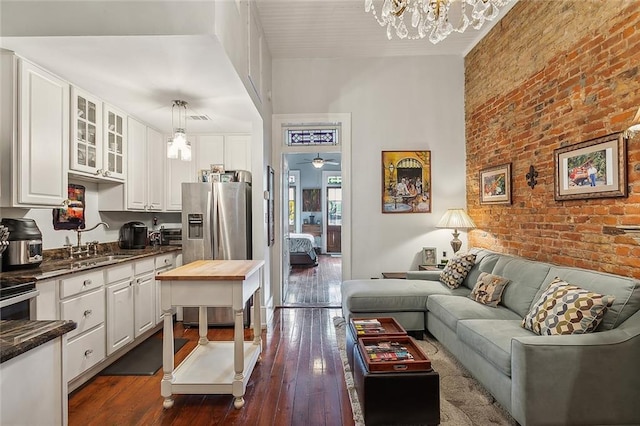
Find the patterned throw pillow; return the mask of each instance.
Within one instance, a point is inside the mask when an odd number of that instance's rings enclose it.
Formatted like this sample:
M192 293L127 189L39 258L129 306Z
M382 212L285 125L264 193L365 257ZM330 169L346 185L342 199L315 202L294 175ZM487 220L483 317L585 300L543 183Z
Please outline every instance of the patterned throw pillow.
M500 276L482 272L479 276L477 281L471 293L468 297L477 302L496 308L501 300L502 294L506 286L511 281Z
M609 295L603 295L585 290L560 279L555 278L524 318L522 323L523 327L530 330L539 335L557 335L580 334L592 332L597 328L607 310L612 304L615 298Z
M451 288L454 289L460 286L470 270L474 266L476 255L474 254L470 254L464 256L452 258L447 264L440 275L439 280Z

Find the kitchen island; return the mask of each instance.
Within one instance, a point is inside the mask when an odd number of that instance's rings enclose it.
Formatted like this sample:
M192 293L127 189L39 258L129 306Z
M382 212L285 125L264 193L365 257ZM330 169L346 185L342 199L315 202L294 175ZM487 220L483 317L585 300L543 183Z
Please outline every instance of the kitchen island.
M161 298L164 315L163 346L163 378L161 382L161 394L164 398L163 407L168 408L173 406L172 394L232 394L234 398L234 406L239 409L244 405L244 394L249 379L262 350L261 336L260 291L263 279L262 270L264 260L199 260L155 276L161 283ZM170 313L173 306L199 307L199 341L197 346L174 371L173 325ZM207 307L232 307L234 314L234 338L233 342L207 341ZM253 341L244 342L243 313L245 303L253 296L254 305L253 325L254 337Z

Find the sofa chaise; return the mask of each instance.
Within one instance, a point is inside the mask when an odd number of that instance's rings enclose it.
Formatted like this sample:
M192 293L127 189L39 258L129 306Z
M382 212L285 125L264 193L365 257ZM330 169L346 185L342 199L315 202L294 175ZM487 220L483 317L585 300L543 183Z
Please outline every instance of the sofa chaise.
M576 268L563 267L498 253L484 249L470 249L476 261L459 287L452 289L440 282L441 271L409 271L406 280L349 280L342 283L342 308L345 319L356 317L393 316L410 332L420 333L426 330L444 345L521 425L640 425L640 280ZM541 335L523 327L523 320L557 278L591 292L607 295L608 307L594 331L589 333L565 335ZM468 297L483 272L509 279L497 308L485 305Z

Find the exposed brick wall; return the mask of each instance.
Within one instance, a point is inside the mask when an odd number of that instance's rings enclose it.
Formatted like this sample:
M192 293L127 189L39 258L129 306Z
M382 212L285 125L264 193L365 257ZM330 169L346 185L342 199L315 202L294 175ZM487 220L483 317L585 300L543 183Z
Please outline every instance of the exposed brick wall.
M470 245L563 265L581 267L640 278L640 244L627 236L614 236L603 233L603 227L627 224L640 225L640 134L628 143L628 172L629 196L624 198L554 201L554 149L625 130L640 104L640 0L551 0L521 0L491 32L465 59L465 79L467 158L467 208L479 228L469 233ZM478 176L481 169L512 162L512 205L480 205ZM525 178L531 164L539 173L537 185L532 191Z

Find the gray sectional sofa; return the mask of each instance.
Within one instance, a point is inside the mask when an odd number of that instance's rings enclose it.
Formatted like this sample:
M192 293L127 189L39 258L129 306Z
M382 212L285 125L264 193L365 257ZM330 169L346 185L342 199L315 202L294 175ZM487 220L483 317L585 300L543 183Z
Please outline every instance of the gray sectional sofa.
M460 287L452 290L439 281L440 271L421 271L409 272L406 280L350 280L342 283L342 309L345 317L393 316L409 331L419 332L427 330L446 347L521 425L640 425L640 280L580 269L558 266L497 253L484 249L471 249L476 255L475 264ZM594 333L556 336L537 335L521 326L523 318L545 289L557 277L587 290L616 297ZM467 298L482 271L510 279L504 291L500 305L496 309Z

